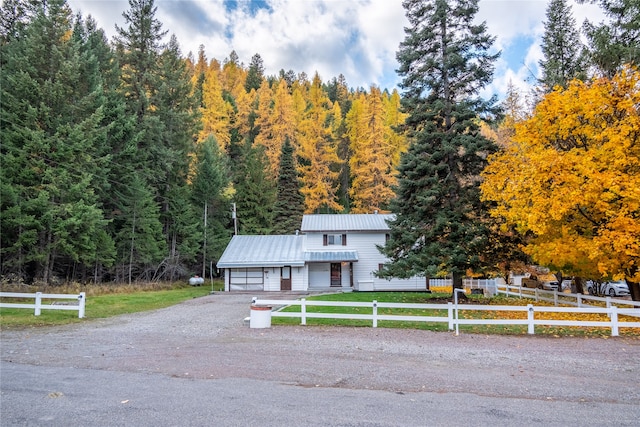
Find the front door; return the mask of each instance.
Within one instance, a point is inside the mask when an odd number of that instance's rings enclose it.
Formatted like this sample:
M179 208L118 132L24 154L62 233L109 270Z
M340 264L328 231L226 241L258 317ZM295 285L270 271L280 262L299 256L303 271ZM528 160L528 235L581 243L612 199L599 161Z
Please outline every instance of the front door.
M291 268L290 266L286 266L281 268L281 290L283 291L287 290L291 290Z
M331 277L330 286L333 287L340 287L342 286L341 277L341 272L342 268L340 263L331 263Z

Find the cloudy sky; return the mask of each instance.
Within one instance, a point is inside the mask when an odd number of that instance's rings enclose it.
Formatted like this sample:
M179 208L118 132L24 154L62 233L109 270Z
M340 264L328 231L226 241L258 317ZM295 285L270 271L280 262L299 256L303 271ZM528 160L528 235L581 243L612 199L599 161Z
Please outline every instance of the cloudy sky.
M399 82L395 54L404 36L404 28L407 24L401 0L156 0L157 11L156 16L170 34L176 34L184 55L192 52L196 57L199 45L204 45L207 58L223 61L233 49L246 66L254 54L260 54L267 75L277 74L280 69L304 72L311 76L317 71L325 82L343 73L349 86L369 88L372 84L389 89L395 88ZM495 78L491 87L487 88L483 96L494 94L502 97L509 81L524 89L536 78L538 61L541 57L540 43L548 0L480 0L480 9L476 19L487 22L489 32L497 37L495 48L503 53L496 67ZM124 26L123 12L129 8L128 0L67 0L74 12L81 12L83 16L92 15L110 39L115 35L115 24ZM600 9L593 5L579 5L570 0L575 20L580 24L586 19L597 23L604 19Z

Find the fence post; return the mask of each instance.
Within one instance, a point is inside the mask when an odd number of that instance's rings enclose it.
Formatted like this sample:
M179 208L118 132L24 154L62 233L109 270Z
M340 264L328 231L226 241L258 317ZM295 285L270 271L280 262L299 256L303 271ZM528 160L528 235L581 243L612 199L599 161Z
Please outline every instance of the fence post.
M35 299L35 308L34 315L36 316L40 316L41 314L42 294L41 292L36 292Z
M448 320L449 324L448 327L449 331L452 331L454 329L453 322L453 303L449 302L448 303Z
M534 327L534 307L531 303L527 305L528 311L528 334L535 334Z
M611 297L607 296L606 299L606 308L609 309L610 309L612 305L611 304ZM611 317L611 313L609 311L607 314L609 318Z
M80 318L84 318L85 316L85 306L86 294L85 292L81 292L78 297L78 305L79 303L78 312L78 317Z
M612 306L610 310L611 322L611 336L619 336L618 319L617 306Z
M372 302L373 314L372 312L373 323L373 327L376 328L377 326L377 300L373 300Z
M577 304L578 308L581 308L582 306L582 295L580 294L576 294L577 296Z
M306 325L306 300L307 299L303 298L301 300L301 325Z
M554 290L554 304L557 308L558 304L558 291L556 290Z

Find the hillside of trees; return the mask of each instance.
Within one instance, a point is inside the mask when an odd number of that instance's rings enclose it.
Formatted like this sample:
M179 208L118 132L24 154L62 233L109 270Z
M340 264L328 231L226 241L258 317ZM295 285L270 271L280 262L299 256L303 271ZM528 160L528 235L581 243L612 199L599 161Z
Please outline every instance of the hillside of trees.
M350 88L342 75L323 82L321 76L282 70L277 76L266 76L259 53L245 66L233 51L222 61L206 58L203 45L195 58L181 54L175 36L164 46L165 34L152 1L134 0L125 14L126 24L110 42L94 21L74 14L63 0L40 2L7 0L2 8L2 273L21 280L50 282L54 280L115 281L174 279L214 265L235 230L230 210L235 204L239 233L294 233L304 213L346 212L363 213L386 210L393 195L394 173L407 141L395 130L404 120L397 91L389 92L373 86L367 90ZM286 140L292 149L290 161L280 164ZM290 179L277 181L284 174Z

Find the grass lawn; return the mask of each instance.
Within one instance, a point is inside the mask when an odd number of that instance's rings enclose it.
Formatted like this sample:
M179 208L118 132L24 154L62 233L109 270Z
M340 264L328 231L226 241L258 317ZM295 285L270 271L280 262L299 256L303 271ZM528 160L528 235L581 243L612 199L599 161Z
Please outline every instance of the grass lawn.
M447 317L447 303L451 297L450 293L388 292L350 292L307 297L308 300L361 302L370 302L374 300L381 302L418 304L443 304L442 309L406 309L378 307L378 315L394 315ZM481 295L467 295L467 301L460 301L460 319L488 318L527 319L526 312L497 311L487 312L464 310L465 303L479 305L520 306L529 304L543 305L532 300L501 296L486 298ZM535 325L535 334L557 336L586 336L609 337L611 333L610 327L572 327ZM516 335L527 334L527 325L459 325L459 332L487 334L511 334ZM448 322L419 322L378 320L377 327L433 330L431 331L448 331ZM535 313L537 319L600 321L609 321L605 314L546 313ZM346 319L325 319L307 318L307 325L334 325L356 327L372 327L372 320ZM321 307L307 307L307 313L372 314L372 307ZM300 325L300 318L292 318L272 317L272 325ZM640 328L620 328L619 332L620 336L640 337ZM300 306L291 306L283 309L284 312L300 312Z
M87 296L85 310L85 319L78 319L78 311L48 310L43 308L40 316L35 316L33 309L22 309L0 308L0 329L48 326L82 322L91 319L105 318L123 314L153 310L170 306L190 299L208 295L212 287L203 286L199 287L183 286L175 289L127 292L123 292L121 288L115 289L113 293ZM14 298L5 298L3 302L15 303L19 302ZM34 299L23 301L29 303L34 303ZM45 300L43 305L49 303Z

